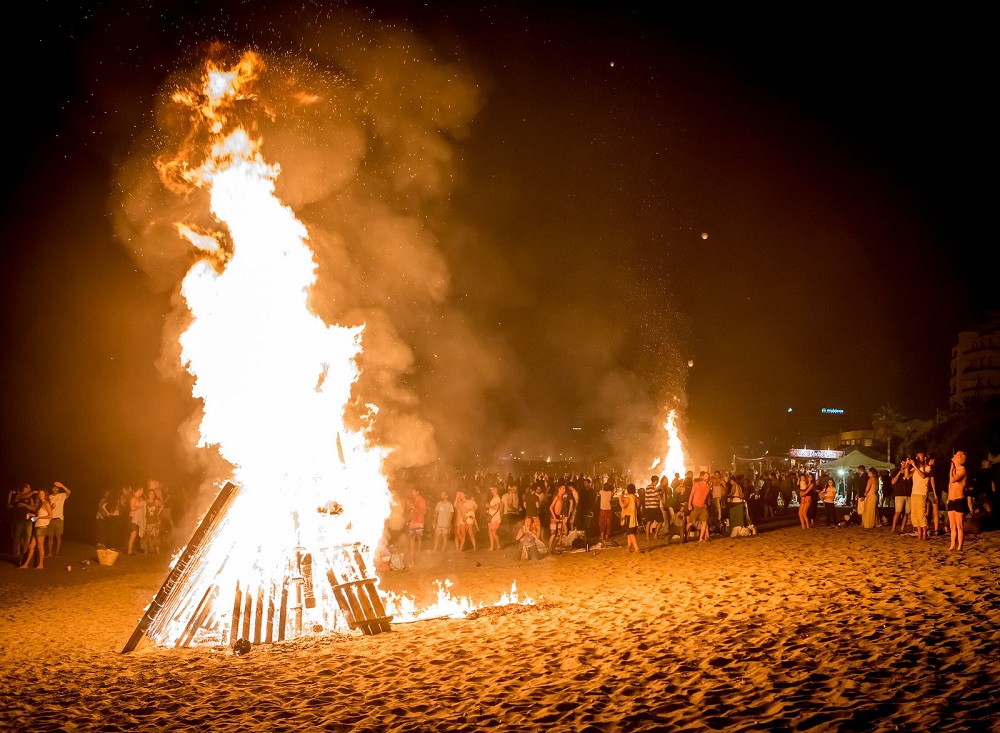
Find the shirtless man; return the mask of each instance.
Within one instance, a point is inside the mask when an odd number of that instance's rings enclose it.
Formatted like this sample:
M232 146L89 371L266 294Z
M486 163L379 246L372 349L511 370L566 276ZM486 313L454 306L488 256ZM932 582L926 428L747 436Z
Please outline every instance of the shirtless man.
M951 537L951 543L949 550L962 550L964 539L964 515L968 509L967 499L965 495L965 490L967 475L965 467L966 455L963 451L957 451L952 459L950 469L947 507Z
M566 504L566 485L561 483L549 506L550 520L550 535L548 545L550 552L557 543L561 543L565 536L566 528L565 506Z

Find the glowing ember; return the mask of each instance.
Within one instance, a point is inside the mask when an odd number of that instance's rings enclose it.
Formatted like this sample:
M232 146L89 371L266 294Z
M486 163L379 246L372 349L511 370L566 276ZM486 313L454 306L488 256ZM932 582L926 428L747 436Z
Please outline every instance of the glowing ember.
M252 98L252 85L264 67L258 56L248 52L234 68L225 71L209 63L200 89L177 92L172 99L191 110L212 139L205 160L174 160L159 167L165 182L186 181L209 192L210 207L224 231L206 232L181 222L177 229L202 255L183 280L182 292L193 319L181 337L182 363L195 378L193 392L203 405L199 445L212 446L233 466L232 479L240 488L172 594L172 600L146 632L151 642L175 646L194 628L201 634L192 643L226 641L225 634L242 635L235 622L262 624L265 597L269 624L281 623L271 617L278 597L289 632L347 627L334 582L356 579L358 568L373 567L371 552L379 540L392 502L381 468L385 453L366 444L365 436L346 429L342 419L356 376L362 329L327 325L308 308L308 296L315 282L316 264L305 227L274 195L278 168L263 161L260 142L228 119L236 102Z

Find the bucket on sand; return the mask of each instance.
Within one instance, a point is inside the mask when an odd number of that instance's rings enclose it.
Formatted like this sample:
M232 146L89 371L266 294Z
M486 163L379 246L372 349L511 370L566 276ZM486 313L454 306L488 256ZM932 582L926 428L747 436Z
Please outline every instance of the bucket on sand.
M96 550L99 563L104 566L112 566L117 559L120 553L116 550L105 548L100 548Z

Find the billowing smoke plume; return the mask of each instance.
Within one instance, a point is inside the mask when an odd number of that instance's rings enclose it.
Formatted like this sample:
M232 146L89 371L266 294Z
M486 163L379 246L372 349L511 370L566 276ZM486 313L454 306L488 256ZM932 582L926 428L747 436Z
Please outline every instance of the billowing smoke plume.
M369 434L379 444L393 449L387 468L422 467L442 458L446 465L518 454L527 447L536 456L559 444L559 420L583 420L604 427L600 436L588 435L588 449L623 462L646 461L658 439L666 395L682 400L684 376L675 346L648 342L648 333L676 327L674 322L635 333L622 325L635 321L635 300L646 285L622 267L579 256L579 270L544 286L511 263L509 243L494 241L454 215L450 197L462 180L461 145L485 100L482 81L456 56L443 54L414 33L399 28L345 19L327 26L301 29L300 54L260 52L266 64L255 98L246 100L246 121L263 141L263 158L280 166L276 194L307 227L319 272L310 307L328 323L365 326L355 409L346 417L354 429L372 404L378 410ZM192 62L164 84L153 126L119 170L120 199L114 205L117 235L160 289L176 291L195 254L176 232L176 221L213 228L204 191L170 189L155 166L190 143L190 123L169 96L202 72L206 57L233 58L245 49L218 45L192 53ZM165 374L187 381L176 342L188 318L182 299L176 293L174 314L166 326L161 367ZM524 354L566 354L557 370L559 389L521 393L528 372L540 367ZM535 327L506 332L496 313L529 320ZM546 341L536 347L522 342L542 332ZM662 295L650 291L647 303L666 301ZM649 318L670 316L655 305Z
M483 101L475 79L459 65L434 60L428 48L410 33L382 31L377 39L355 38L353 46L338 46L329 57L263 56L266 66L253 98L245 101L248 126L263 140L262 155L280 166L276 195L306 224L319 267L310 307L328 323L365 326L355 422L374 404L379 416L368 426L376 443L393 448L389 467L425 465L438 456L435 428L422 412L418 358L464 360L463 379L451 392L453 399L468 404L478 403L482 384L498 384L504 377L481 354L480 340L458 312L448 308L449 274L440 239L449 235L447 200L455 175L454 139L462 135ZM188 222L211 229L205 193L195 189L180 190L158 173L165 161L192 143L189 122L169 97L175 89L190 87L192 77L202 72L204 58L165 83L153 131L121 169L119 182L123 197L116 211L116 230L139 264L162 288L176 288L195 256L189 244L177 235L176 222ZM177 308L165 331L162 369L184 380L176 338L185 326L186 312L181 299L175 296ZM243 50L215 46L206 53L222 62Z

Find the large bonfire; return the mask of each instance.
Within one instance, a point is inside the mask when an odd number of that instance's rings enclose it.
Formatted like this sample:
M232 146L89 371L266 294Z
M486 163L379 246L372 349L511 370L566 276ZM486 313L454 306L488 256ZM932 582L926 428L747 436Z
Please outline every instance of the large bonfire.
M350 630L377 633L389 629L389 622L467 616L485 607L450 594L451 581L439 582L436 601L421 610L407 594L382 593L370 571L393 501L382 466L388 451L371 444L364 433L345 426L345 412L357 379L364 327L328 325L308 306L318 267L306 228L274 193L280 167L264 160L261 141L236 119L255 98L254 87L264 69L263 59L250 51L230 68L208 61L196 87L177 90L171 100L192 123L181 153L157 163L161 179L171 190L206 190L216 230L177 221L176 230L198 254L180 286L191 322L179 338L181 363L193 377L193 395L202 403L198 446L219 451L232 470L188 545L175 557L170 573L122 651L145 647L256 643L278 641L309 633ZM534 605L513 587L492 606Z
M235 107L253 96L253 85L262 70L262 59L249 52L231 69L208 63L198 88L176 91L172 101L188 110L198 132L189 139L208 138L209 144L197 160L190 151L160 164L162 180L206 189L219 231L207 231L179 221L177 229L200 254L184 279L181 290L192 320L180 339L183 366L194 376L193 394L203 405L198 444L215 447L233 468L224 501L217 501L196 557L186 557L164 606L148 614L144 637L156 645L223 642L242 633L236 621L268 627L264 638L285 638L285 631L347 628L335 581L350 581L369 567L392 501L382 466L385 452L369 444L363 434L345 428L344 415L355 382L363 329L327 325L307 305L317 266L306 229L274 194L279 168L264 161L260 140L230 119Z

